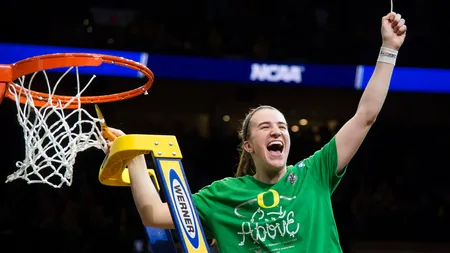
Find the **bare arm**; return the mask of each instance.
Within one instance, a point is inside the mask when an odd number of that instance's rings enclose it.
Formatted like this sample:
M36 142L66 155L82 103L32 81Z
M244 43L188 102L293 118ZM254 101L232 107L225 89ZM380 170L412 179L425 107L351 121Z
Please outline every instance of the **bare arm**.
M336 135L336 142L338 157L338 164L337 173L339 173L350 161L356 153L372 125L375 121L384 102L387 94L390 80L394 66L386 63L378 62L375 69L374 73L365 90L360 101L357 111L353 117L342 127Z
M156 189L151 179L148 174L145 159L143 155L140 155L133 159L128 165L131 183L131 188L134 200L142 221L144 225L158 228L173 229L174 225L168 205L162 202Z
M336 172L340 173L350 161L356 153L366 136L369 130L375 121L383 105L387 95L394 67L394 63L388 61L392 60L395 62L396 55L389 55L378 61L373 74L360 100L356 113L340 130L336 135L336 142L338 157L338 167ZM382 18L382 27L383 47L388 48L381 51L397 51L403 43L406 33L406 29L405 22L399 14L391 13Z
M131 184L131 188L135 204L144 225L158 228L173 229L174 225L168 205L162 202L158 193L149 175L148 174L147 167L144 155L140 155L131 160L128 166ZM110 127L109 130L117 137L125 135L121 130L115 129ZM111 147L112 143L110 140L107 147Z

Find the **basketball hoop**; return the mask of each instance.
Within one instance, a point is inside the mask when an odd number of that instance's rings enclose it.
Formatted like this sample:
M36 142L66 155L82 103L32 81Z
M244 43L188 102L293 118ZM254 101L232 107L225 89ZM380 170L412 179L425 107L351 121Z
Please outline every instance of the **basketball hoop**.
M25 180L29 183L44 183L59 189L63 184L72 185L73 167L77 153L93 147L103 149L107 143L102 135L100 125L103 120L92 116L89 112L82 108L82 104L93 104L113 102L132 98L145 93L153 85L154 75L146 66L131 60L114 56L97 54L77 53L65 53L63 54L51 54L33 57L8 65L0 64L0 104L5 97L15 101L18 112L17 118L24 131L25 143L25 157L23 161L16 163L17 171L7 177L6 183L20 178ZM144 85L128 91L108 95L90 96L83 96L84 91L93 82L94 75L84 87L80 84L78 67L98 67L104 64L112 64L132 69L138 71L148 79ZM75 96L57 95L56 90L61 81L74 67L77 80L76 92ZM34 78L40 71L44 74L48 89L48 93L31 90L31 85ZM69 68L58 80L53 86L47 77L46 69ZM75 119L74 125L69 123L70 119ZM31 78L27 81L25 76L31 74ZM56 118L53 123L51 117ZM56 177L58 182L53 182Z

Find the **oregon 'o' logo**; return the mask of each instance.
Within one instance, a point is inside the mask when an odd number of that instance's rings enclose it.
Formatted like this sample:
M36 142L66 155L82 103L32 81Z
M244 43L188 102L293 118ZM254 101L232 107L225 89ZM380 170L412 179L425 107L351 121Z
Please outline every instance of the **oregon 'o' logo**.
M184 185L175 170L171 169L169 173L169 178L171 194L172 200L175 205L174 208L177 215L179 221L179 225L184 231L191 245L195 248L199 248L199 238L197 228L197 223L193 205L189 197L186 185Z
M260 207L263 208L272 208L278 206L280 199L279 193L275 190L272 189L265 192L258 194L257 198L257 202ZM266 195L267 194L271 194L273 198L273 202L269 206L267 205L266 204L264 200L264 195Z

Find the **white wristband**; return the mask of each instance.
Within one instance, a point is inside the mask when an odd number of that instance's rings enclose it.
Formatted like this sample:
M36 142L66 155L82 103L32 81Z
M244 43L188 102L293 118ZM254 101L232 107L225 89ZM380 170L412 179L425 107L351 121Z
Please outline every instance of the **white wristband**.
M377 61L380 62L382 62L394 65L396 64L397 54L398 56L398 51L389 48L383 47L381 47L378 59Z

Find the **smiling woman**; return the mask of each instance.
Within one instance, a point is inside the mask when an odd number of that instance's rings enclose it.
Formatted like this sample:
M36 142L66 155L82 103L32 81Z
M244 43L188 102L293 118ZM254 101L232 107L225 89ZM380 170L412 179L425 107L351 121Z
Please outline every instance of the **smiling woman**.
M263 105L249 111L245 118L239 135L241 139L240 151L241 155L236 177L217 181L199 191L193 196L205 233L216 237L220 252L281 252L285 253L302 252L341 252L338 235L332 212L330 196L340 181L343 174L336 174L337 163L338 159L335 138L310 157L294 165L286 166L291 144L288 125L283 114L273 106Z

